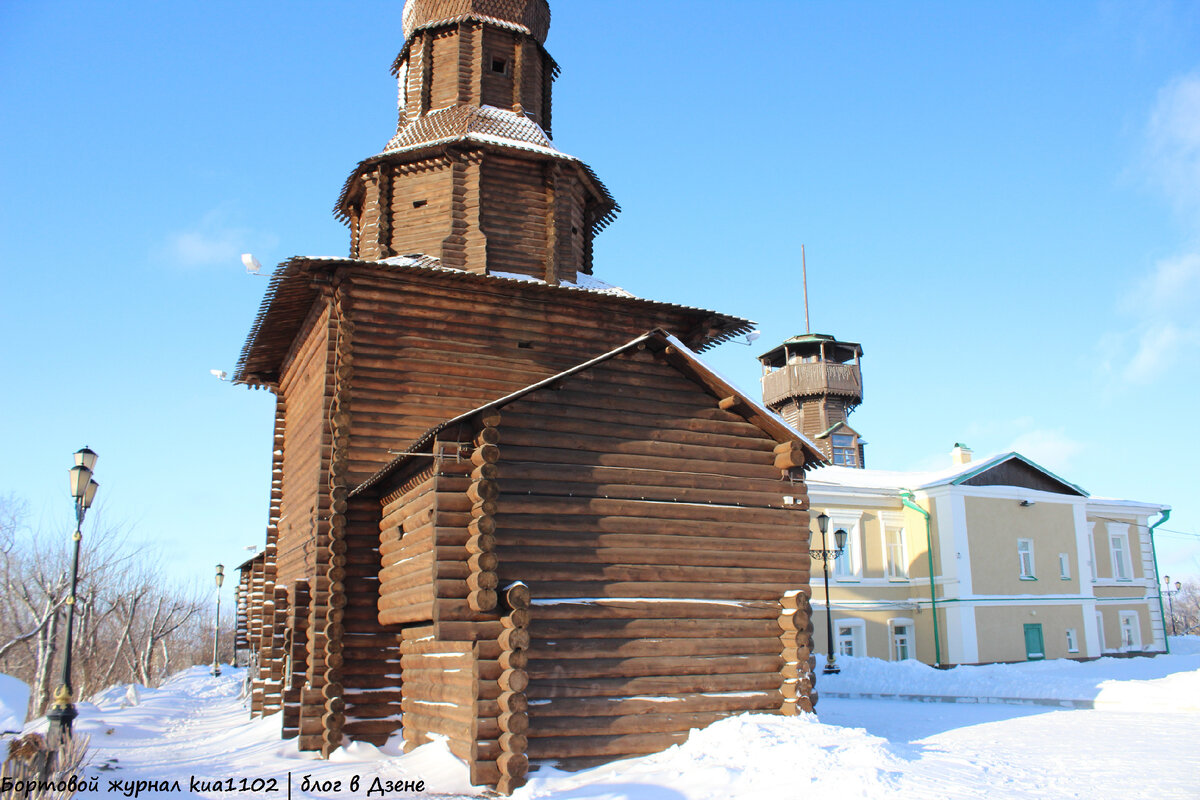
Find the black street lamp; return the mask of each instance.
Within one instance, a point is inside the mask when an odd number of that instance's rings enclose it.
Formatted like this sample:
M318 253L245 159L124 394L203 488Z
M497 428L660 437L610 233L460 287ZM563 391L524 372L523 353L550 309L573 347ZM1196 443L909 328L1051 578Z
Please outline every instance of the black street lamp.
M848 533L843 529L839 529L834 533L836 549L830 550L826 548L826 535L829 523L829 517L823 512L817 519L821 537L821 549L810 549L810 558L822 560L824 571L825 603L827 622L827 660L822 674L838 674L840 671L837 665L832 640L832 611L829 598L829 561L835 560L843 554Z
M220 598L220 590L223 584L224 577L223 566L221 563L216 566L215 582L217 587L216 594L216 610L214 626L214 639L212 675L220 677L221 673L218 656L219 634Z
M1169 576L1164 576L1164 583L1166 587L1165 594L1167 595L1171 620L1171 635L1175 637L1176 633L1175 621L1173 609L1173 595L1179 592L1182 587L1181 581L1176 581L1174 585L1174 592L1171 589Z
M46 716L49 722L48 737L50 748L57 749L64 745L71 735L72 724L78 713L74 705L73 688L71 681L73 626L82 535L81 531L84 518L94 499L99 484L92 477L97 454L85 446L74 454L76 465L70 469L70 482L71 494L75 501L76 527L73 537L74 546L72 559L70 593L66 599L67 611L66 642L62 663L60 684L54 694L54 704Z

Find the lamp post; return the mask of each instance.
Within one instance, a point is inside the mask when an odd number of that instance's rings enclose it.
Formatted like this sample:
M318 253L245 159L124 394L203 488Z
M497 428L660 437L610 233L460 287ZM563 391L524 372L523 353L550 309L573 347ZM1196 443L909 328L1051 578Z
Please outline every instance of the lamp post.
M214 625L214 644L213 653L212 676L221 676L218 653L219 639L220 593L224 578L223 564L216 565L215 582L217 588L216 593L216 611Z
M1174 592L1171 588L1169 576L1164 576L1164 583L1166 587L1165 592L1168 598L1169 609L1171 620L1171 635L1175 637L1176 631L1173 607L1173 595L1179 592L1182 587L1181 581L1176 581L1174 585Z
M97 454L86 446L75 453L75 466L70 469L70 490L75 502L76 528L72 538L74 543L70 579L70 592L65 602L67 609L66 642L62 662L60 684L54 693L54 704L46 716L49 722L48 737L51 749L57 749L62 746L71 735L72 723L78 714L73 701L73 688L71 678L73 634L73 623L76 600L79 560L82 536L82 525L87 511L91 506L99 485L92 477Z
M838 674L840 671L837 665L832 640L832 611L829 598L829 561L835 560L843 554L847 533L844 529L839 529L834 533L836 549L830 551L826 546L826 538L829 522L829 517L824 512L817 517L818 525L821 535L821 549L810 549L810 557L822 560L824 572L825 602L827 623L827 660L822 674Z

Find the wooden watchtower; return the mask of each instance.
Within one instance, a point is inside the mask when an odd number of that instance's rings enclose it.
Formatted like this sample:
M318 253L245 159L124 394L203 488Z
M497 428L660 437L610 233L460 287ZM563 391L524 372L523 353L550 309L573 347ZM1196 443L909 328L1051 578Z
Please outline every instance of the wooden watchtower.
M522 782L530 758L600 758L651 752L681 740L690 728L749 708L796 714L814 703L808 606L808 514L802 471L822 458L813 445L714 376L692 354L751 330L746 319L636 297L590 279L593 236L613 217L617 205L587 165L553 147L549 134L554 63L543 47L549 25L547 0L409 0L404 13L404 45L393 67L400 86L400 125L382 153L360 162L346 183L335 210L351 227L349 258L294 257L278 266L239 360L235 380L276 394L273 481L265 549L248 570L248 644L257 651L251 713L281 713L283 735L327 756L348 739L382 743L402 726L408 747L440 734L470 766L473 780L508 791Z
M861 367L862 346L857 343L839 341L830 335L808 333L790 338L758 358L763 367L762 382L763 402L820 447L826 458L836 465L864 468L863 440L847 423L848 416L861 402L863 397Z

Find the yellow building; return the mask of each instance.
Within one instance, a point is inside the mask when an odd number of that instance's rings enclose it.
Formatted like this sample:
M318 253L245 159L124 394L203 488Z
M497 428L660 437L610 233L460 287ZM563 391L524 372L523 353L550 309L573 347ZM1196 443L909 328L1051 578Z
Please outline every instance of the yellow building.
M1151 530L1151 517L1162 519L1167 506L1095 497L1015 452L975 461L966 447L956 446L951 467L941 472L898 472L830 466L808 473L814 549L822 546L817 516L828 516L827 548L833 549L836 530L847 531L844 553L828 565L835 653L893 660L912 658L942 666L1055 658L1087 659L1111 654L1164 652L1165 640ZM815 650L826 653L826 607L821 563L814 560L812 574Z

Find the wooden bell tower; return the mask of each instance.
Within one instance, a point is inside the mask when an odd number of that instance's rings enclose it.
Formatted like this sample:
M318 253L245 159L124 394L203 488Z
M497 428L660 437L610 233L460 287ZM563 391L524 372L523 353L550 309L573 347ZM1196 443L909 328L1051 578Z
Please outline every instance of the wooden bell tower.
M442 266L483 274L510 273L533 277L554 285L592 272L592 239L619 211L614 199L587 165L555 148L550 138L553 81L559 68L544 47L551 14L546 0L408 0L403 19L405 43L392 68L399 84L399 124L383 152L360 163L346 182L335 211L351 228L351 258L374 260L416 253L439 258Z
M834 465L864 468L863 441L847 423L848 415L862 402L861 344L839 341L828 335L807 333L789 338L779 346L759 357L763 369L762 382L763 402L816 444Z

